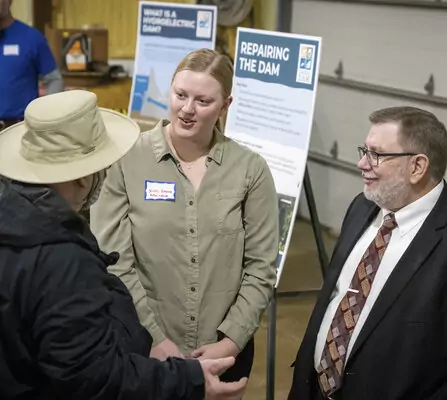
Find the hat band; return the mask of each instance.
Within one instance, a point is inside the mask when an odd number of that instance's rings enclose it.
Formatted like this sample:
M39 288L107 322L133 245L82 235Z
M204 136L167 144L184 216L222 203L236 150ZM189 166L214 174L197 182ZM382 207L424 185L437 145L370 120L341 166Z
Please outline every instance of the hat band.
M105 146L108 139L107 131L99 111L96 107L93 110L82 116L61 126L61 124L54 128L48 129L41 129L30 127L28 122L26 125L28 129L22 139L22 145L20 149L21 156L28 161L36 163L64 163L76 161L83 158Z

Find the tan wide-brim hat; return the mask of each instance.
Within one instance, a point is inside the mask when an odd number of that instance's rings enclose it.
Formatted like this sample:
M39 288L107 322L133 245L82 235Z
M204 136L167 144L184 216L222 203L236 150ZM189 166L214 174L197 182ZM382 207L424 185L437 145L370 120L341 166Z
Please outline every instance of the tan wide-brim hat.
M73 90L41 97L31 102L25 110L24 121L14 125L0 132L0 175L18 181L27 183L48 184L72 181L105 169L123 157L133 146L140 135L140 129L137 123L126 116L111 110L98 107L96 94L83 90Z

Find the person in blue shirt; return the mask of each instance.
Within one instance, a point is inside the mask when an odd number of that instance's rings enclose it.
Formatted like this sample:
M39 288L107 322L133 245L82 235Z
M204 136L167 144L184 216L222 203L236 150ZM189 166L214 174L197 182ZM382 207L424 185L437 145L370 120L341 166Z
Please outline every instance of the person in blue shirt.
M0 0L0 123L0 131L24 119L24 110L29 103L39 96L39 79L43 80L47 94L63 91L63 81L45 37L36 29L14 18L11 13L12 0Z

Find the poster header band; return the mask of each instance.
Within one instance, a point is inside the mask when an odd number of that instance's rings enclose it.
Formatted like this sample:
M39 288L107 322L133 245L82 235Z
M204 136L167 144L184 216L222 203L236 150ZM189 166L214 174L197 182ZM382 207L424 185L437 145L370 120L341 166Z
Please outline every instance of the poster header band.
M314 40L298 39L285 36L274 36L243 31L239 31L238 50L238 55L235 74L238 77L256 79L265 82L282 84L294 88L313 90L314 86L318 49L319 43Z
M205 8L195 8L195 9L177 6L152 5L144 4L142 8L142 12L140 30L140 34L145 36L152 35L163 37L188 39L191 40L206 40L212 38L213 34L213 27L214 23L212 10Z

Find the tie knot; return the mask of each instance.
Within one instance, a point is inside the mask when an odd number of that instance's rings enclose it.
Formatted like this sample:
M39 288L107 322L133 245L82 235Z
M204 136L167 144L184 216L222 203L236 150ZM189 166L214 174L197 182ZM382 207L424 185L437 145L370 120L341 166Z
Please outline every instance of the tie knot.
M397 224L394 213L390 213L386 215L385 216L382 225L382 227L384 227L391 230L398 226L397 225Z

